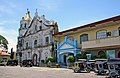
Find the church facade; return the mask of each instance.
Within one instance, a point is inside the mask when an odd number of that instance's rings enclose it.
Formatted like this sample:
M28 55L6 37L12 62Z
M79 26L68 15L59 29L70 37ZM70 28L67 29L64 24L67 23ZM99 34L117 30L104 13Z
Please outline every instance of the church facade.
M19 34L18 38L17 51L18 52L20 61L27 60L32 60L34 65L36 65L42 61L40 60L44 60L45 61L50 55L51 57L53 53L52 48L54 47L53 44L54 40L52 36L52 34L54 34L59 31L58 30L57 22L55 22L52 20L47 20L45 17L45 15L39 16L37 10L36 11L35 16L32 18L31 19L30 13L31 12L27 10L27 12L20 22Z

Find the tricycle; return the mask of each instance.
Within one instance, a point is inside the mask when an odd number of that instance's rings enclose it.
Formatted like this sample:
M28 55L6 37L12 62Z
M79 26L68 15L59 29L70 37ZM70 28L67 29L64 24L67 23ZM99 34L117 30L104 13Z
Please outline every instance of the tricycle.
M96 59L95 62L96 60L95 64L95 68L94 72L98 74L99 75L105 75L107 72L108 71L107 66L107 59Z
M85 72L85 71L89 73L90 72L90 68L87 67L86 63L86 59L79 59L79 61L75 62L74 65L74 69L73 69L75 73L81 72Z
M113 58L109 59L108 60L107 65L108 63L108 69L109 71L108 76L111 78L116 78L120 77L120 58L116 58L112 59Z

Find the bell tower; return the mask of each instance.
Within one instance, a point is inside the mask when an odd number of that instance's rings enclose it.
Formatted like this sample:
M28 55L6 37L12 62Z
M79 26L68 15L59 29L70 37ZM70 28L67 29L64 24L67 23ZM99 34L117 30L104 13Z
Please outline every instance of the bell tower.
M31 15L30 17L30 12L27 8L27 11L24 17L23 16L20 22L19 35L21 38L23 36L30 25L30 24L32 20Z

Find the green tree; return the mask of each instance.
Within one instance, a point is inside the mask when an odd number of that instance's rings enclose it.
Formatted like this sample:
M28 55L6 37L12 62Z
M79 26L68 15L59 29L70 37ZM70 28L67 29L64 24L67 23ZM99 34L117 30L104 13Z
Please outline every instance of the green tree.
M1 34L0 37L0 46L1 44L4 48L8 49L8 45L7 47L8 44L8 40L7 42L6 38L4 38Z

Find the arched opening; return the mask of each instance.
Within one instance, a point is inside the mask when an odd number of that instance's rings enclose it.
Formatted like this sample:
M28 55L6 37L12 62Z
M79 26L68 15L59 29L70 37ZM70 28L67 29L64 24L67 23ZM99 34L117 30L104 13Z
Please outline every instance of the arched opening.
M33 57L33 65L37 65L37 54L34 54Z
M98 54L98 58L102 58L106 59L106 53L103 51L99 51Z
M120 37L120 27L118 27L118 33Z
M118 58L120 58L120 50L118 53Z
M67 66L67 63L71 62L68 60L68 57L72 55L73 57L74 55L75 54L68 52L63 53L65 52L61 53L60 54L60 64L63 66Z
M63 56L65 65L66 65L66 55Z

